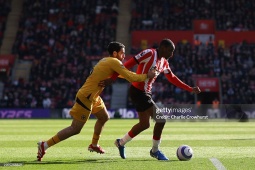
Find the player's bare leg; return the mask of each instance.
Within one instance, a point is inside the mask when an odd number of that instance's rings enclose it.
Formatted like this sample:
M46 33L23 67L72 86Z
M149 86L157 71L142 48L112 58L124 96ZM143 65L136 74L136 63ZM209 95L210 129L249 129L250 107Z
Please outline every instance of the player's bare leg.
M138 112L139 118L139 122L135 125L132 128L128 133L124 135L124 137L115 141L115 145L118 146L120 155L124 160L126 157L124 147L125 144L130 141L137 135L150 127L150 117L153 117L153 111L154 111L153 107L150 107L150 108L143 112ZM159 147L161 140L161 136L165 123L166 122L156 122L154 126L153 137L152 141L153 145L151 151L150 149L150 154L153 158L154 157L159 160L168 160L168 159L160 150L159 152Z
M159 146L161 142L161 138L162 132L164 128L166 121L163 121L163 120L159 122L155 120L156 124L155 122L153 133L152 145L152 149L150 151L150 155L155 158L159 160L170 160L159 150ZM155 117L153 115L153 110L151 113L151 117Z
M94 127L94 132L92 140L92 144L89 145L88 150L92 152L96 152L102 154L106 153L105 152L100 146L98 143L100 138L101 133L105 124L109 119L110 118L106 109L106 108L103 109L98 112L93 114L96 116L97 120Z
M118 147L121 158L125 159L126 157L125 151L125 147L124 145L128 142L132 140L132 138L133 138L141 132L149 128L150 126L150 111L151 107L144 112L138 112L139 118L139 122L133 126L131 130L123 136L124 137L120 139L116 139L114 144Z
M85 123L75 119L73 119L71 126L70 126L66 128L65 128L57 133L58 137L59 137L60 141L62 141L74 135L75 135L79 134L83 127Z
M79 134L85 123L86 122L82 122L75 119L74 118L70 126L65 128L60 131L54 136L51 138L46 142L42 141L38 142L38 147L37 160L40 162L46 152L47 149L52 146L74 135Z
M143 112L138 112L139 120L139 122L133 126L131 130L134 136L138 135L138 134L147 129L150 127L150 112L152 108L152 107Z

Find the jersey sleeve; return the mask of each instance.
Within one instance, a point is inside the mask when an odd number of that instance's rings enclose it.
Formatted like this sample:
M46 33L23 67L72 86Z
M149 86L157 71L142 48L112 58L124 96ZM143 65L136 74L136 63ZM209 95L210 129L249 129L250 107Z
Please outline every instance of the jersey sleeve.
M134 58L138 64L143 63L145 63L150 60L150 59L153 55L152 56L153 53L151 49L146 49L142 51L138 54L134 56Z
M135 65L138 64L134 57L131 58L127 61L124 63L124 65L127 69L131 68ZM121 76L120 77L119 74L115 72L111 77L111 79L115 81L116 80L118 76L121 78L125 78Z
M183 82L175 75L174 75L169 66L167 66L169 67L164 70L165 75L169 82L170 82L176 86L190 92L192 92L193 89L191 89L193 88Z
M127 80L127 81L132 82L142 82L146 80L147 78L147 74L137 74L133 72L128 70L122 63L121 61L117 60L112 60L115 61L111 63L112 69L117 73Z

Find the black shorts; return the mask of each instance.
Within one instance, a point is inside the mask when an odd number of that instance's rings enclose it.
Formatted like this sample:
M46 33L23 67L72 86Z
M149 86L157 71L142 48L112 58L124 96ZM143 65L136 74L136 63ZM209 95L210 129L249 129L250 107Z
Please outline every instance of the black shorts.
M129 91L129 93L132 103L134 106L137 112L142 112L146 110L152 106L154 105L154 101L153 101L151 96L153 96L149 93L144 92L146 91L142 91L131 85Z

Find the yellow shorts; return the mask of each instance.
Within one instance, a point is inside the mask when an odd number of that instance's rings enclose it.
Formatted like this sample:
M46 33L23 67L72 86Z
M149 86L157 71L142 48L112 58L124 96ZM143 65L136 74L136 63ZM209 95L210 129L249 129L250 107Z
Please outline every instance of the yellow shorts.
M90 99L86 98L87 97L78 92L76 96L76 101L72 108L71 107L70 114L73 118L82 122L86 122L89 118L91 113L96 113L105 108L105 105L101 97L99 95L94 102L89 100Z

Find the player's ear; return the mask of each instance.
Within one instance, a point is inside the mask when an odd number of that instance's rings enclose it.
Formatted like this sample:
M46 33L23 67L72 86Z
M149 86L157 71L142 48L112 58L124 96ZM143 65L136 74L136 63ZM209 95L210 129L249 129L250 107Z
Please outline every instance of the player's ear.
M117 56L117 52L115 50L113 53L113 57L116 57Z

